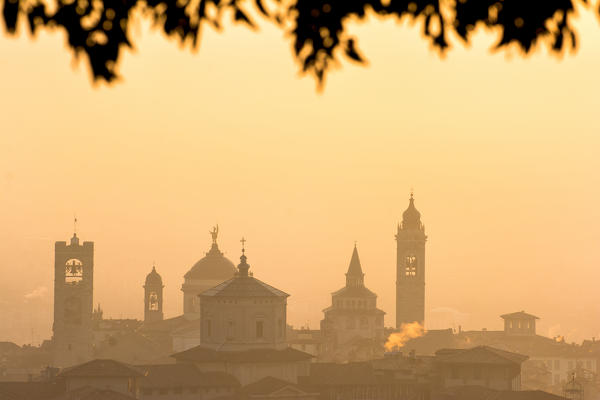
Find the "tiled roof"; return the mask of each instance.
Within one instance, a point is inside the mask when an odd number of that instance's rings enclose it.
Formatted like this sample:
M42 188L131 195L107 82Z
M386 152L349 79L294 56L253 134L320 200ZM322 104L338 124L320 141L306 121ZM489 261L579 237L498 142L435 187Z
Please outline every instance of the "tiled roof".
M497 349L486 346L480 346L469 349L442 349L436 352L436 362L445 363L454 363L485 364L520 364L528 358L528 356Z
M289 347L282 350L270 349L258 349L242 351L219 351L201 346L197 346L188 350L172 355L177 361L206 362L236 362L240 363L249 362L284 362L307 361L314 357L309 354Z
M8 353L9 352L13 352L20 349L21 347L14 343L13 342L1 341L0 344L0 354Z
M378 382L373 372L373 368L371 364L366 362L358 362L356 363L339 364L335 363L312 363L310 366L310 375L301 379L301 382L309 386L332 386L355 385L372 385Z
M265 283L251 276L237 276L201 293L200 297L275 297L288 297L288 294Z
M539 319L539 317L527 313L523 311L512 313L501 315L500 317L504 319Z
M258 381L245 386L242 390L245 394L252 395L268 395L285 387L291 386L298 389L298 385L293 383L270 376L267 376Z
M142 389L149 388L191 387L237 387L240 385L235 377L224 372L201 372L194 364L182 363L176 364L168 364L140 366L136 367L143 372L143 377L140 381L140 386Z
M60 376L69 378L70 377L135 377L143 375L139 371L128 365L111 359L97 359L66 369L60 373Z
M65 393L51 399L54 400L135 400L135 397L118 392L108 389L103 389L87 386L86 386Z
M0 400L20 400L43 399L48 399L65 392L66 389L63 381L59 380L55 382L0 382Z
M146 332L150 331L151 332L161 331L170 332L179 327L186 325L190 321L182 315L179 316L159 321L144 322L140 329L141 331Z
M539 390L526 391L498 391L480 386L455 386L457 387L447 388L443 392L435 394L431 400L516 400L565 400L565 398L563 397Z
M355 286L353 287L344 287L332 293L332 296L347 297L376 297L377 295L373 292L364 286Z

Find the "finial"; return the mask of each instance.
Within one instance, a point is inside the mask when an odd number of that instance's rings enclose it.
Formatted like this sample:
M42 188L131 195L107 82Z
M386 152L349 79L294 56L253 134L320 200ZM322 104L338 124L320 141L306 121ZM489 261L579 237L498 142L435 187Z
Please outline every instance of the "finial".
M412 200L414 197L414 188L411 187L410 194L410 199Z
M216 244L218 233L219 231L218 224L214 227L213 227L212 231L209 231L212 237L213 244Z
M154 271L157 269L155 268L156 264L154 260L152 264L153 266L153 271Z
M357 242L355 239L354 244L355 249L357 246Z
M74 230L74 236L76 236L77 230L77 218L75 214L74 213L73 228L74 226L73 232Z
M246 240L243 236L242 239L240 241L242 244L242 252L244 255L245 251L245 246Z

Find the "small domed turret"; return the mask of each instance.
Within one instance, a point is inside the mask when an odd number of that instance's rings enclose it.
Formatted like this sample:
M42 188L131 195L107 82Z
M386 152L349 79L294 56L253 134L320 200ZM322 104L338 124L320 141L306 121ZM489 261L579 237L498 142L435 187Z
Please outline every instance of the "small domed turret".
M403 215L402 228L405 229L411 229L422 230L423 228L421 222L421 214L416 208L414 204L414 198L412 192L409 200L409 204L408 208L404 211Z
M146 286L163 286L161 275L157 273L155 266L153 266L152 271L146 276L145 285Z

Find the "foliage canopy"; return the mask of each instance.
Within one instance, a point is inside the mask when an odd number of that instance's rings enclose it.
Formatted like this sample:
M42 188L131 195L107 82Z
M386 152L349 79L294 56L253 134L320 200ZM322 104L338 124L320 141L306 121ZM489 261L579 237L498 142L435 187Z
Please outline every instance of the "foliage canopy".
M248 10L255 8L255 14L265 18L290 33L293 43L293 52L303 72L312 75L322 83L329 67L341 57L360 62L365 62L357 47L357 39L348 33L345 25L352 19L365 19L369 12L398 19L405 18L416 21L421 25L425 39L441 54L449 49L448 34L453 31L468 44L475 27L482 25L498 33L497 49L514 44L529 54L539 42L547 44L553 52L561 53L566 48L576 49L576 35L572 25L576 7L592 8L587 0L174 0L1 0L2 4L2 17L6 31L10 34L16 33L18 21L25 19L33 35L42 27L53 27L66 30L69 46L77 56L84 55L89 62L94 79L110 82L117 77L116 65L124 48L132 47L130 27L132 18L141 14L152 18L154 25L169 36L178 38L182 42L197 46L202 27L208 24L220 30L226 15L232 15L234 20L255 28L255 22Z

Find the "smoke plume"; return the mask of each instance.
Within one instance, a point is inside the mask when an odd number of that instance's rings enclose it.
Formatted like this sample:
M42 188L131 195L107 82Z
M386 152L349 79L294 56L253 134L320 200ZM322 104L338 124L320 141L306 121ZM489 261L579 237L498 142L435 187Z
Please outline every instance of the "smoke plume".
M395 332L390 335L385 345L386 350L390 351L396 348L401 348L408 340L423 336L425 332L424 327L418 322L411 323L405 323L401 325L399 332Z

